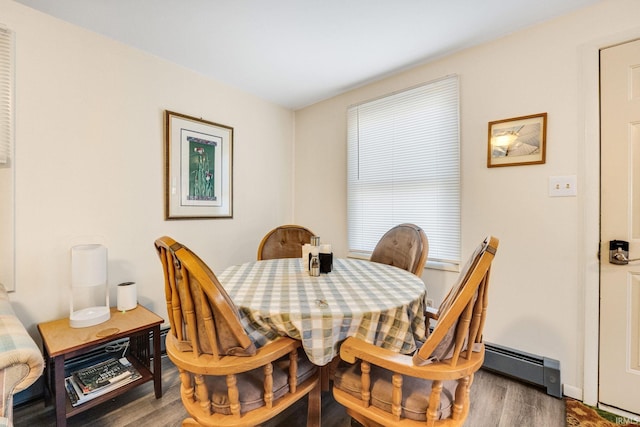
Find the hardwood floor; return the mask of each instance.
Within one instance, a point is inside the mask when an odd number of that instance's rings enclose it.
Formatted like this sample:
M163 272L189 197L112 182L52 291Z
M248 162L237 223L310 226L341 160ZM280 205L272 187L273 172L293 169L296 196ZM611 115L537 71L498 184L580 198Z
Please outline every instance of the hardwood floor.
M476 374L471 391L471 409L465 427L565 427L565 410L564 401L547 395L537 388L482 370ZM87 426L96 427L137 427L154 426L178 427L187 415L180 400L180 388L177 370L166 356L162 358L163 372L163 396L160 400L153 397L153 383L147 383L103 404L68 419L68 426L73 427ZM14 427L55 426L55 418L53 406L45 407L41 399L14 409ZM350 427L351 423L343 408L334 401L329 391L322 394L322 427ZM302 401L263 427L304 427L306 423L306 401Z

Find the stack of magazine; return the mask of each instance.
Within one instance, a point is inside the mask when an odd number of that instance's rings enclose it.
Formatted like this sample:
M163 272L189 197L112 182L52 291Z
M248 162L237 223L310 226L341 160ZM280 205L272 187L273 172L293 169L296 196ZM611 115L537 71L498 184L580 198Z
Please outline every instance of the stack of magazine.
M71 372L65 379L65 386L72 405L76 406L86 402L129 383L141 377L140 373L131 364L125 357L118 359L112 357Z

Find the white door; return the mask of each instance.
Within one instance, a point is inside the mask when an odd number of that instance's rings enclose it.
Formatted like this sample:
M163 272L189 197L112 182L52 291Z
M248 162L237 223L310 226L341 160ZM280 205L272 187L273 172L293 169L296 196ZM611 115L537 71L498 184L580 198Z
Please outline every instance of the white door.
M601 212L601 226L600 329L599 399L600 403L640 415L640 261L632 261L625 265L617 265L609 262L610 241L616 240L629 242L629 259L640 258L640 40L601 50L601 57Z

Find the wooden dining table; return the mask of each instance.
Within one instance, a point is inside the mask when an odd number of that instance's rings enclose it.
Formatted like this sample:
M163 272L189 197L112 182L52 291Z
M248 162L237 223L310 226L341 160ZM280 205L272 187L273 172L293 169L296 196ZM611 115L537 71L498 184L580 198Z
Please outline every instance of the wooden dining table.
M301 258L289 258L247 262L229 267L217 277L238 308L246 331L259 346L285 335L300 341L310 361L319 366L325 366L338 355L340 343L349 336L355 336L375 345L405 354L413 352L425 336L424 300L426 292L424 284L420 278L402 269L384 264L355 259L334 259L332 272L312 278L304 269Z

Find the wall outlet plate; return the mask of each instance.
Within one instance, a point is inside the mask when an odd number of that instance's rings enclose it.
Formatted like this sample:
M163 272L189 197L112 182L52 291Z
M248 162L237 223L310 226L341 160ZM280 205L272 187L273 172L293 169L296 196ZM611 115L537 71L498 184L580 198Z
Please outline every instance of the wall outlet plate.
M567 176L549 176L549 197L568 197L577 196L577 179L576 175L571 175Z

